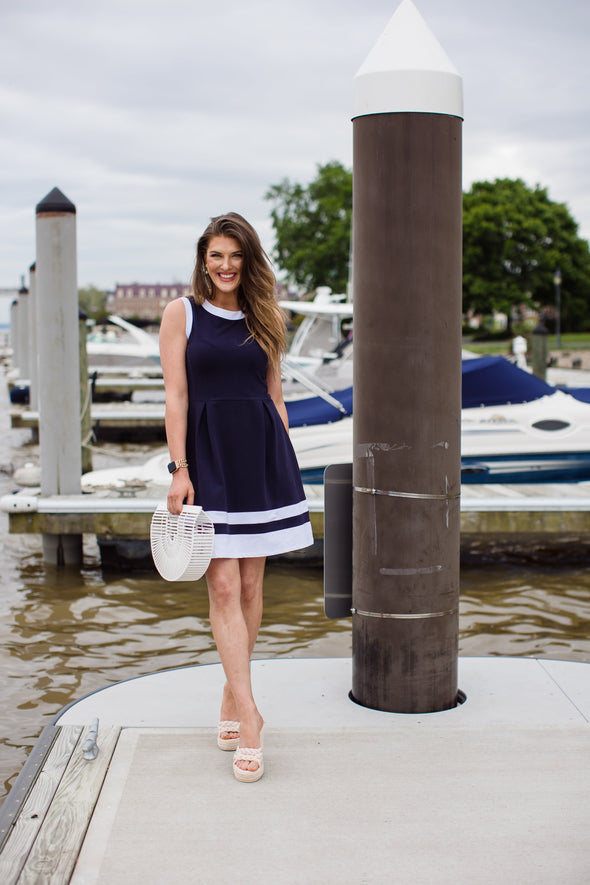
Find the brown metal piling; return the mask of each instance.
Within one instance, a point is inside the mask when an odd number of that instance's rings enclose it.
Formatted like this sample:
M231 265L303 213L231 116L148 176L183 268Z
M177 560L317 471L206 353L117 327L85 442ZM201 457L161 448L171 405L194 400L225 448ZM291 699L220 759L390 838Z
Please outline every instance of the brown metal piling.
M446 710L457 704L458 614L459 593L461 359L461 118L450 113L395 110L391 112L363 112L353 119L353 225L355 322L353 488L353 697L358 703L381 710L412 713Z

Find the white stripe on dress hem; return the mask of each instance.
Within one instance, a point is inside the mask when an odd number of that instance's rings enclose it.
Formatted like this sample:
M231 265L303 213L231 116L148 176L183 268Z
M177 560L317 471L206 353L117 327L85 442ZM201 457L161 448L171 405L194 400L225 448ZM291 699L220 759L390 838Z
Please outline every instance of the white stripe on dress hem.
M215 535L214 544L213 558L245 558L276 555L308 547L314 543L311 525L308 521L303 525L258 535Z
M223 511L215 511L207 510L206 513L214 523L222 523L231 525L250 524L259 524L270 523L284 519L304 513L308 511L308 504L306 498L298 503L264 511L227 512Z

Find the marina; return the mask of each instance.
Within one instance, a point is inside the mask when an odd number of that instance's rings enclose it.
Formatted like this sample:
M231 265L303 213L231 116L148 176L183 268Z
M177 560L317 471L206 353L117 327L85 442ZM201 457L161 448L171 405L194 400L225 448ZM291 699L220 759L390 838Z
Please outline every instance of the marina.
M375 713L350 702L351 620L324 618L321 569L304 563L268 566L265 615L253 666L267 721L266 772L254 795L235 794L235 801L265 823L258 881L301 879L301 863L284 844L294 825L306 843L307 879L330 882L358 868L358 880L381 882L384 868L436 882L470 880L519 882L533 870L536 882L552 881L556 867L573 882L582 882L590 860L583 815L588 792L583 760L587 744L586 662L590 662L590 578L575 558L584 562L588 527L587 489L583 483L506 486L497 483L462 487L462 550L459 683L468 700L449 713L415 716ZM188 881L195 864L213 879L230 875L245 844L236 836L230 853L221 850L207 821L239 789L210 736L217 717L220 670L208 626L205 584L169 586L150 573L106 568L99 540L114 541L116 520L147 549L147 530L156 499L142 498L145 489L40 498L26 489L15 496L11 476L4 475L0 487L4 496L32 507L4 515L5 601L9 615L0 622L5 672L14 675L4 686L2 774L15 790L0 812L8 834L25 794L24 815L1 856L3 882L16 881L16 870L50 869L55 882L117 882L123 868L125 881ZM85 531L83 568L58 570L42 562L39 530L64 529L64 516L73 529ZM23 442L29 431L5 429L5 460L20 463L35 457L37 445ZM456 832L463 834L455 851L446 852L435 877L421 845L457 843ZM488 558L501 541L501 525L516 544L516 566ZM125 691L144 685L150 700L141 704L141 723L120 713L134 709ZM82 758L89 727L99 715L97 767ZM323 528L322 486L307 487L317 536ZM68 809L69 850L56 853L49 846ZM163 826L176 834L155 857L145 850L146 838L154 845ZM292 699L288 717L276 702L288 682ZM337 836L325 826L337 803L341 822ZM98 689L81 706L59 715L62 707ZM102 688L116 682L117 705L112 705ZM542 753L529 753L541 729L545 736ZM150 453L146 444L128 453L139 460ZM206 851L193 837L196 828L207 834ZM480 847L494 864L482 873ZM365 802L368 796L379 797L379 810ZM396 785L392 795L383 794L382 784ZM505 850L519 840L528 850ZM357 829L359 806L367 828ZM30 767L21 767L34 744ZM101 796L91 817L92 796ZM544 565L533 564L542 549ZM146 768L158 774L145 782ZM199 844L198 861L189 851ZM37 790L27 792L33 776ZM151 809L148 819L137 808Z
M32 881L58 883L211 882L463 882L585 882L590 865L588 740L590 721L589 578L573 557L587 558L588 496L585 482L536 485L519 469L520 483L484 482L490 465L480 450L472 492L462 480L460 348L462 80L410 1L404 1L355 77L354 270L355 316L355 446L346 457L322 438L336 423L353 437L350 410L331 403L345 417L316 431L327 472L324 501L321 482L307 489L319 558L268 562L263 619L251 666L254 691L265 720L265 777L250 786L235 782L228 754L220 753L214 737L225 677L210 630L206 581L167 583L141 567L149 557L146 523L166 489L156 477L108 483L100 468L81 479L97 413L76 347L75 206L56 188L37 205L39 328L48 333L39 346L39 479L16 492L15 440L0 479L1 507L7 516L4 618L0 617L0 652L7 712L8 794L0 810L0 878L9 885ZM585 437L585 407L564 393L545 390L515 405L539 401L568 414L506 419L480 409L473 427L480 439L497 437L504 461L515 456L507 438L552 437L549 456L565 462ZM134 455L150 456L147 423L125 433ZM326 618L321 579L345 600L342 612ZM34 432L17 458L33 479L36 445ZM400 380L388 409L375 377ZM292 434L304 479L308 463L297 448L304 426ZM48 292L61 300L62 328ZM410 59L414 48L416 62L389 67L392 58ZM30 430L7 417L17 438ZM385 229L391 242L389 256L379 243ZM245 736L249 706L243 705L240 728ZM408 346L418 329L425 349ZM521 555L514 569L504 544ZM242 670L246 671L246 633L242 630ZM432 279L445 333L433 307ZM123 569L124 555L141 568Z

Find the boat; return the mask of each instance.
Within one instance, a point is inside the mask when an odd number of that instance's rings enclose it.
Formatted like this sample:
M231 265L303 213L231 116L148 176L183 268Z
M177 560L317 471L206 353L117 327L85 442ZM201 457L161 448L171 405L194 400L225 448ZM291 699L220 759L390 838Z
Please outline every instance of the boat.
M461 484L572 482L590 480L590 403L585 400L587 390L570 393L555 388L500 357L483 357L463 360L463 377L461 427ZM353 418L349 417L328 425L294 428L291 435L305 483L322 482L324 467L331 463L349 463L352 459Z
M279 306L285 311L298 314L303 317L294 335L289 348L289 357L303 365L315 367L338 358L339 352L351 341L353 305L343 294L333 294L328 287L319 287L313 300L307 301L279 300Z
M161 375L161 369L158 339L124 319L112 314L106 322L99 327L95 327L87 334L86 347L89 372L95 376L93 387L93 399L97 401L101 397L96 392L96 376L113 373L124 376L146 372L151 375ZM28 405L30 401L30 379L15 379L9 386L10 402L15 405ZM118 387L124 391L123 398L131 398L123 384ZM118 398L117 393L111 393L110 398ZM110 381L111 391L115 382ZM138 384L137 377L133 383Z
M183 885L190 882L324 883L389 881L414 883L586 881L590 859L587 830L590 796L587 754L590 713L589 664L536 658L487 657L458 658L460 701L453 709L427 714L403 714L369 709L351 699L352 661L347 658L253 660L252 677L265 717L264 776L256 785L239 784L232 775L231 755L216 748L216 722L224 675L220 664L213 663L157 672L106 687L62 709L42 733L0 810L0 879L4 885L27 881L59 883L126 885L131 882ZM239 819L228 821L228 809L235 809Z
M106 324L94 329L88 333L86 345L89 368L111 366L115 367L160 366L158 339L119 316L110 315Z
M511 483L575 482L590 479L590 397L587 389L569 392L555 388L502 357L488 356L462 359L461 484L486 483ZM291 435L305 483L322 482L324 468L331 463L349 463L352 459L353 417L345 417L329 424L294 428Z
M576 396L555 388L500 357L482 357L463 360L463 378L461 430L461 484L486 483L511 483L576 482L590 479L590 404L582 399L583 392ZM322 483L324 470L330 464L351 463L353 442L352 387L330 395L342 408L315 396L289 401L287 407L292 425L290 432L304 484ZM163 449L143 465L109 469L86 474L82 479L83 488L89 490L114 484L115 488L137 481L167 488L170 481L166 469L169 454Z
M590 479L590 404L584 400L584 392L559 390L502 357L487 356L463 361L462 386L461 451L462 483L508 482L513 483L568 482Z
M352 387L353 360L353 342L352 329L353 305L342 295L333 295L327 287L319 288L313 301L293 301L283 300L278 303L283 310L302 315L302 320L290 344L287 357L283 362L283 390L286 400L302 395L301 385L293 369L303 370L327 391Z

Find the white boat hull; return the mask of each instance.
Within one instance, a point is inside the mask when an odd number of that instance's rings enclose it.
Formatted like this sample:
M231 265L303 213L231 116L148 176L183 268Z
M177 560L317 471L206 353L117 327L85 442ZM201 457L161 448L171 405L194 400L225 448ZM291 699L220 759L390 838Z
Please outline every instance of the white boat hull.
M526 404L486 407L463 410L461 435L462 483L507 482L577 481L590 479L590 406L558 390L550 396ZM346 417L330 424L293 428L291 436L304 482L323 482L323 470L330 464L351 463L353 455L353 417ZM165 489L169 486L170 478L167 471L168 453L164 450L142 465L98 471L84 475L82 482L86 490L98 487L124 488L138 482Z

